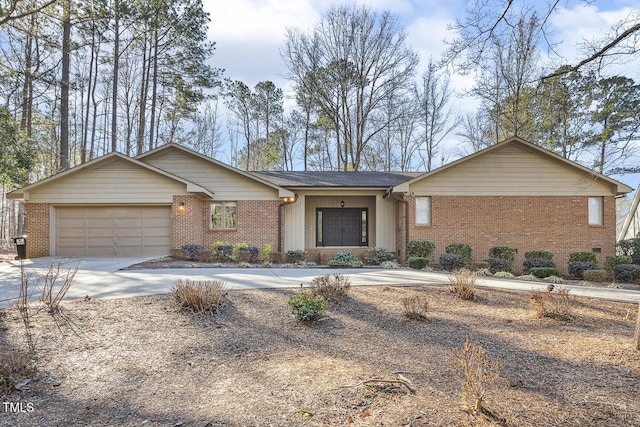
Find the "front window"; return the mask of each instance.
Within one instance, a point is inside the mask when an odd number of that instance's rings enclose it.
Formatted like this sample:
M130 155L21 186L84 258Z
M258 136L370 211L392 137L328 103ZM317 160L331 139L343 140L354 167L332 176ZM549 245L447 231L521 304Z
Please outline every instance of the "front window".
M589 197L588 202L588 217L589 225L603 225L603 197Z
M237 202L215 202L211 204L211 229L233 229L237 228Z
M431 225L431 197L415 197L416 215L416 225Z

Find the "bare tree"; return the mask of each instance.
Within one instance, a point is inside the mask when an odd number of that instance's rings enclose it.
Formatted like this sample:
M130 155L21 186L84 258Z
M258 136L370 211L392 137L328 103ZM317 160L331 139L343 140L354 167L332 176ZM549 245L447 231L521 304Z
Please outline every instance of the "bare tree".
M388 12L378 15L366 6L337 6L329 9L311 33L305 34L296 29L288 29L286 42L281 54L288 70L288 77L293 80L297 88L313 95L313 100L332 123L335 131L337 153L343 170L358 170L361 166L363 152L373 137L384 129L385 123L376 125L372 117L388 97L398 92L398 88L409 85L414 75L419 57L406 45L406 35L395 17Z

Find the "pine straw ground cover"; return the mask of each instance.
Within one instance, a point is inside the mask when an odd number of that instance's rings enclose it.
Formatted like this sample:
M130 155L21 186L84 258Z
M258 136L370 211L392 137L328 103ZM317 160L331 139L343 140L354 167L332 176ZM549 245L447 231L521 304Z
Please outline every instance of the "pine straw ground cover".
M1 398L3 402L31 403L34 411L16 414L0 410L0 426L317 426L340 425L369 426L454 426L477 425L542 426L640 426L640 354L631 348L637 305L575 298L573 318L567 321L532 317L526 293L478 289L475 300L463 301L454 297L444 286L413 287L355 287L341 303L331 305L322 321L303 325L291 316L286 301L299 290L229 291L229 301L217 317L182 313L169 295L113 300L68 301L55 318L40 305L31 307L32 335L38 351L38 373L24 389ZM462 391L446 361L466 340L483 346L490 358L498 358L503 369L497 382L490 387L484 402L493 417L463 412L459 396ZM14 308L0 311L0 339L5 349L25 347L24 327L19 312ZM428 321L407 320L403 315L403 299L415 295L429 299ZM361 383L370 378L396 378L399 371L415 386L415 395L400 384Z

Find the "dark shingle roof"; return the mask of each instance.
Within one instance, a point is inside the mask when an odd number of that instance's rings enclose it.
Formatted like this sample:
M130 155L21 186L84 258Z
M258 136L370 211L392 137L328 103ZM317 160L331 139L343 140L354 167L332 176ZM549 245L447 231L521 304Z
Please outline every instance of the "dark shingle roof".
M423 174L418 172L389 172L367 171L262 171L260 172L249 172L257 177L282 187L387 187L394 186Z

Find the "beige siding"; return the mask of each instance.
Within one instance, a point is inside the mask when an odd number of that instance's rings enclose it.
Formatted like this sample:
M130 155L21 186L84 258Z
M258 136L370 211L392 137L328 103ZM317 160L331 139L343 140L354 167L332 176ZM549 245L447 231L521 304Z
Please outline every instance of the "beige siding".
M375 211L376 215L375 230L376 239L375 246L384 248L392 252L395 252L395 243L396 231L395 227L396 219L395 221L396 202L390 198L385 200L380 194L376 198L376 207Z
M369 246L376 246L376 206L375 195L367 196L360 196L350 195L346 191L344 195L328 196L307 196L305 199L305 248L316 248L316 208L327 207L340 207L340 203L344 200L346 208L368 208Z
M303 195L299 195L298 200L294 203L285 205L284 226L285 239L284 246L284 251L305 249L305 207L306 197Z
M409 190L417 195L482 196L564 196L579 195L602 196L611 195L614 190L611 184L604 182L570 167L560 162L528 149L523 145L511 144L471 159L415 182L410 185Z
M54 203L58 204L89 203L171 203L174 195L188 194L186 190L186 185L152 171L147 170L139 166L121 159L116 158L100 165L82 170L77 173L71 174L30 191L29 203Z
M142 158L142 161L151 165L204 187L214 193L214 200L272 200L279 199L278 193L276 189L235 172L188 153L175 149L166 149Z

